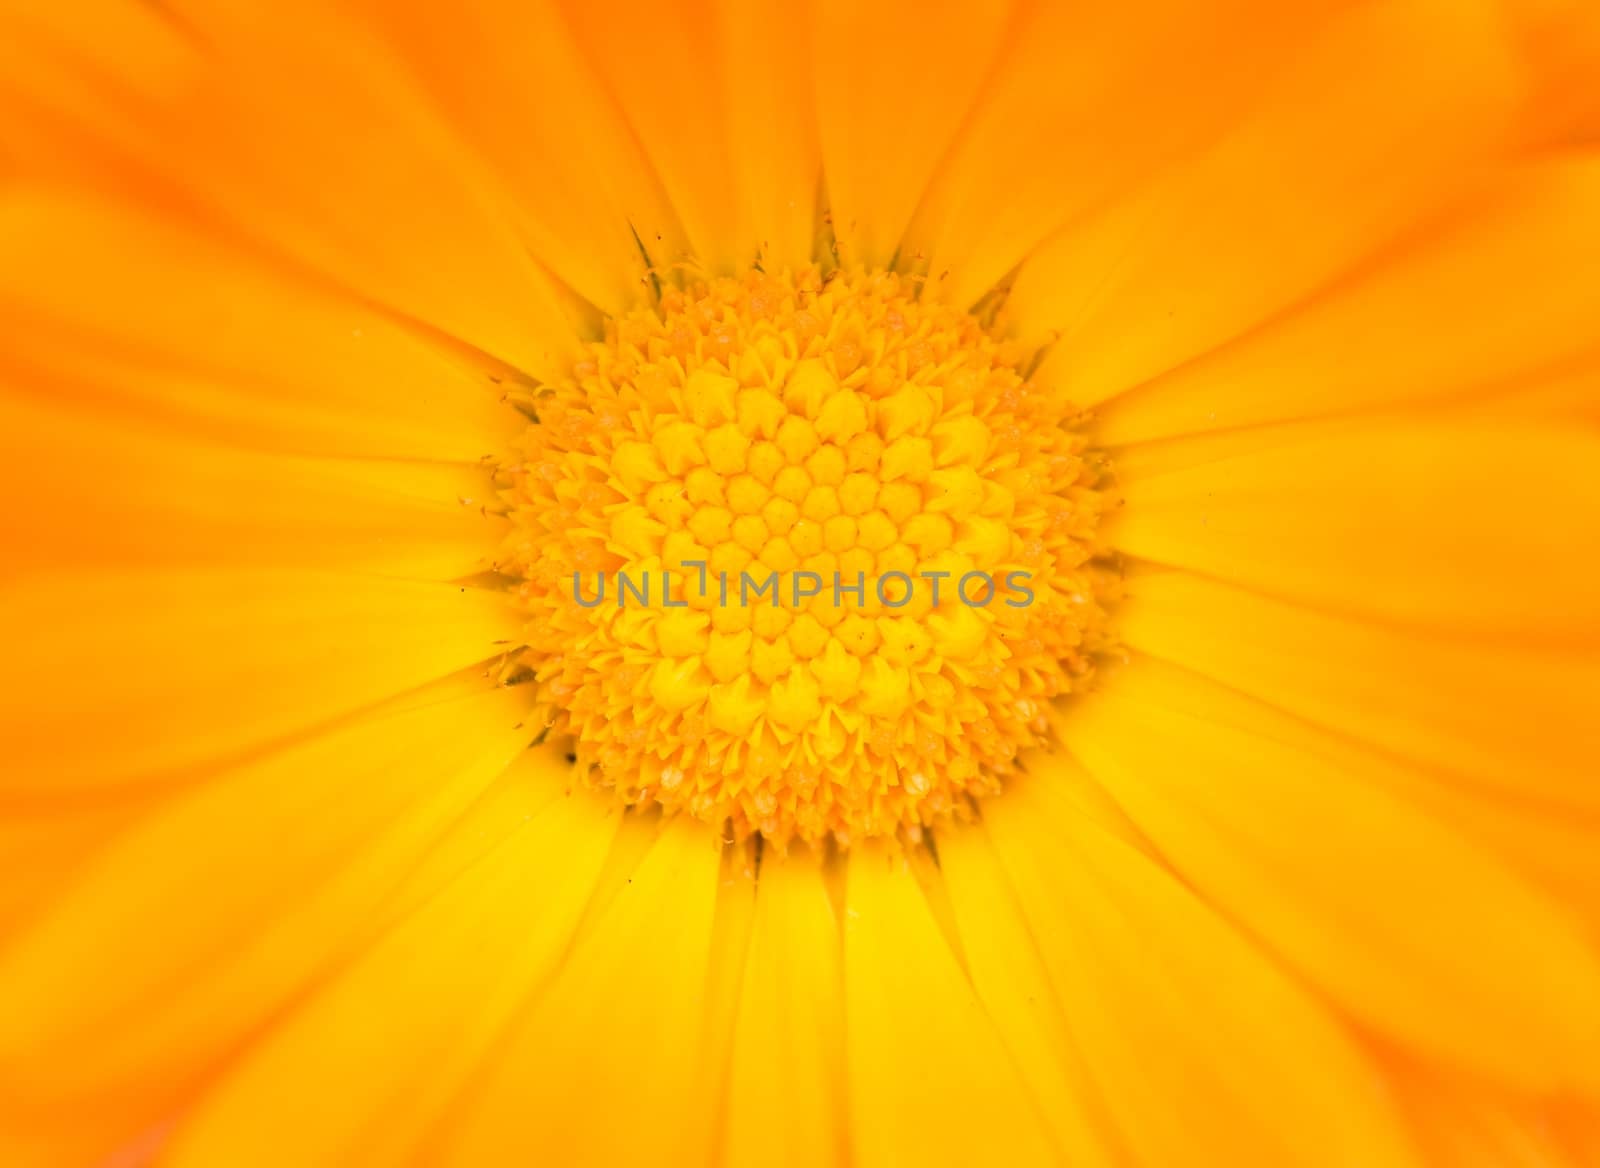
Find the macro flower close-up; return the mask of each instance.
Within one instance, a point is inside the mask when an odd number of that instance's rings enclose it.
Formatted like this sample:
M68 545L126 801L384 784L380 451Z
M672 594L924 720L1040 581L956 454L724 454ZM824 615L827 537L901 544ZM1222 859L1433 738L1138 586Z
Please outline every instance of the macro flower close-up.
M658 0L0 0L0 1054L0 1168L503 1168L507 1165L1192 1168L1593 1168L1600 1165L1600 7L1591 0Z

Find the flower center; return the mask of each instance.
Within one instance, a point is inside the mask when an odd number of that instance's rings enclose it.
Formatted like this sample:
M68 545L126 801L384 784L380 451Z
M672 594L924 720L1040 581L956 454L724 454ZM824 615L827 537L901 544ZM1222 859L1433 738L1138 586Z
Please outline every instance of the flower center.
M1017 353L966 312L918 300L909 281L887 273L822 276L810 269L792 277L758 272L665 291L658 306L616 319L565 384L544 389L533 403L538 419L500 470L515 529L501 566L520 580L514 595L528 622L517 664L532 674L542 718L573 741L583 772L630 803L652 802L776 842L852 838L910 830L969 812L969 798L995 791L1019 749L1046 736L1049 703L1083 686L1105 638L1103 602L1113 586L1095 531L1108 500L1072 407L1024 378Z

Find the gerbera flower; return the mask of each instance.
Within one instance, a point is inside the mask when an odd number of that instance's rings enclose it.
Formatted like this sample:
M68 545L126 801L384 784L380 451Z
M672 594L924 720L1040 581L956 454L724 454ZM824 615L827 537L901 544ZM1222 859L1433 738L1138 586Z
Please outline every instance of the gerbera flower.
M1131 4L685 3L82 0L6 4L0 47L4 691L0 777L0 1164L43 1165L953 1164L1466 1166L1600 1164L1600 15L1587 0L1371 0Z

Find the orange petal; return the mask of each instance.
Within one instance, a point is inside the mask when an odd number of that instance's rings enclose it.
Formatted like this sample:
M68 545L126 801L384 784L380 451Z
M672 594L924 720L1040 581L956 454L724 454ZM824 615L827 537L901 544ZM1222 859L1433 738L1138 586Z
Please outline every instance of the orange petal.
M1529 125L1530 136L1542 143L1600 143L1600 89L1593 80L1600 72L1600 10L1589 0L1503 0L1506 22L1521 55L1531 85L1527 108L1522 115Z
M1160 866L1071 798L1066 773L1027 775L983 807L987 830L1030 924L1072 1037L1134 1161L1154 1167L1177 1164L1417 1166L1418 1162L1372 1064L1328 1007L1291 980L1274 961Z
M1441 221L1367 269L1254 331L1112 400L1105 410L1098 430L1103 442L1119 445L1194 433L1493 393L1514 409L1518 382L1595 351L1600 299L1600 156L1540 162L1501 172Z
M1349 5L1278 73L1278 79L1222 140L1043 245L1022 267L1007 304L1018 328L1027 339L1059 338L1038 374L1079 405L1095 405L1235 337L1356 265L1453 192L1470 169L1505 150L1520 92L1514 54L1494 13L1480 0L1405 0L1399 3Z
M1488 1090L1467 1080L1435 1074L1402 1065L1392 1073L1397 1092L1431 1164L1444 1168L1583 1168L1593 1160L1582 1158L1564 1143L1549 1108L1519 1096Z
M1134 0L1114 5L1029 4L1020 9L1003 55L971 107L922 200L901 250L901 265L927 270L930 289L958 304L973 304L1007 275L1047 236L1129 194L1160 169L1207 149L1278 76L1306 38L1318 36L1333 0L1283 5L1264 0L1227 0L1202 6L1177 0ZM885 129L893 140L906 133L903 125ZM851 165L877 165L872 157Z
M521 694L471 676L442 682L322 735L228 770L155 808L95 858L30 927L0 948L0 1091L0 1129L61 1134L91 1114L102 1139L130 1138L192 1091L198 1079L260 1026L312 977L369 940L378 916L409 868L523 748L530 734L515 727L526 701Z
M840 261L869 268L888 265L895 257L921 197L1003 53L1017 6L1009 0L976 5L944 0L932 4L903 0L864 4L851 0L818 0L815 19L814 88L830 219Z
M65 162L23 159L28 171L79 172L96 165L124 196L177 205L320 277L543 378L569 366L583 322L563 292L527 254L507 211L505 194L423 99L414 81L376 39L332 5L305 5L289 20L252 4L176 3L157 8L90 0L94 10L61 11L23 4L6 16L8 42L33 64L16 79L18 120L41 131Z
M1207 676L1338 733L1438 771L1467 778L1475 787L1521 803L1534 802L1576 824L1576 810L1600 811L1600 794L1593 781L1593 760L1600 755L1600 727L1595 724L1592 695L1600 690L1600 661L1562 646L1546 649L1436 635L1311 611L1178 571L1133 574L1117 622L1128 646Z
M643 248L660 264L683 254L687 246L659 182L611 96L605 91L555 4L540 0L476 0L444 6L376 0L361 5L364 16L392 41L451 124L482 156L511 195L511 211L535 255L592 304L613 315L632 307L646 292Z
M122 571L40 576L0 587L0 623L9 649L0 722L5 758L0 791L58 800L176 776L201 763L227 758L471 666L488 674L497 655L518 636L517 621L501 594L443 584L330 572Z
M0 567L7 578L21 571L242 566L346 570L437 580L455 579L488 570L507 525L486 511L493 485L484 468L448 464L310 457L245 449L114 409L62 409L61 392L45 381L24 394L0 393L0 485L14 504L0 512Z
M778 267L810 260L819 162L805 64L810 53L803 5L749 5L736 0L698 0L672 5L623 5L560 0L579 45L616 98L658 174L699 261L716 272L741 272L763 255ZM657 262L682 258L651 253Z
M1337 612L1454 633L1538 638L1552 645L1588 644L1600 637L1600 593L1593 585L1600 552L1600 434L1530 423L1420 422L1400 420L1283 432L1260 448L1132 478L1122 473L1126 505L1106 533L1115 546L1130 554Z
M473 369L462 356L405 328L386 314L298 278L201 228L108 198L14 190L0 205L0 314L9 336L5 362L11 383L45 382L50 393L87 412L109 404L239 444L298 453L475 462L500 449L527 421L503 402L502 378L482 361Z
M1430 1059L1522 1090L1600 1090L1600 958L1577 921L1495 856L1363 771L1284 742L1284 716L1196 677L1141 660L1073 709L1061 728L1069 749L1117 801L1183 879L1362 1023Z

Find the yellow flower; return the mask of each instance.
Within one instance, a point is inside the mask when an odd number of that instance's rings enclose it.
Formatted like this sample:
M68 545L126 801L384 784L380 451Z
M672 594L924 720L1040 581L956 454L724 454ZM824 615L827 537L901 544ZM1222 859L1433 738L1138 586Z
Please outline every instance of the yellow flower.
M1600 1164L1600 11L1588 0L1354 0L1084 3L395 0L6 0L0 22L0 473L10 501L0 517L0 1165L1011 1165L1406 1168Z

